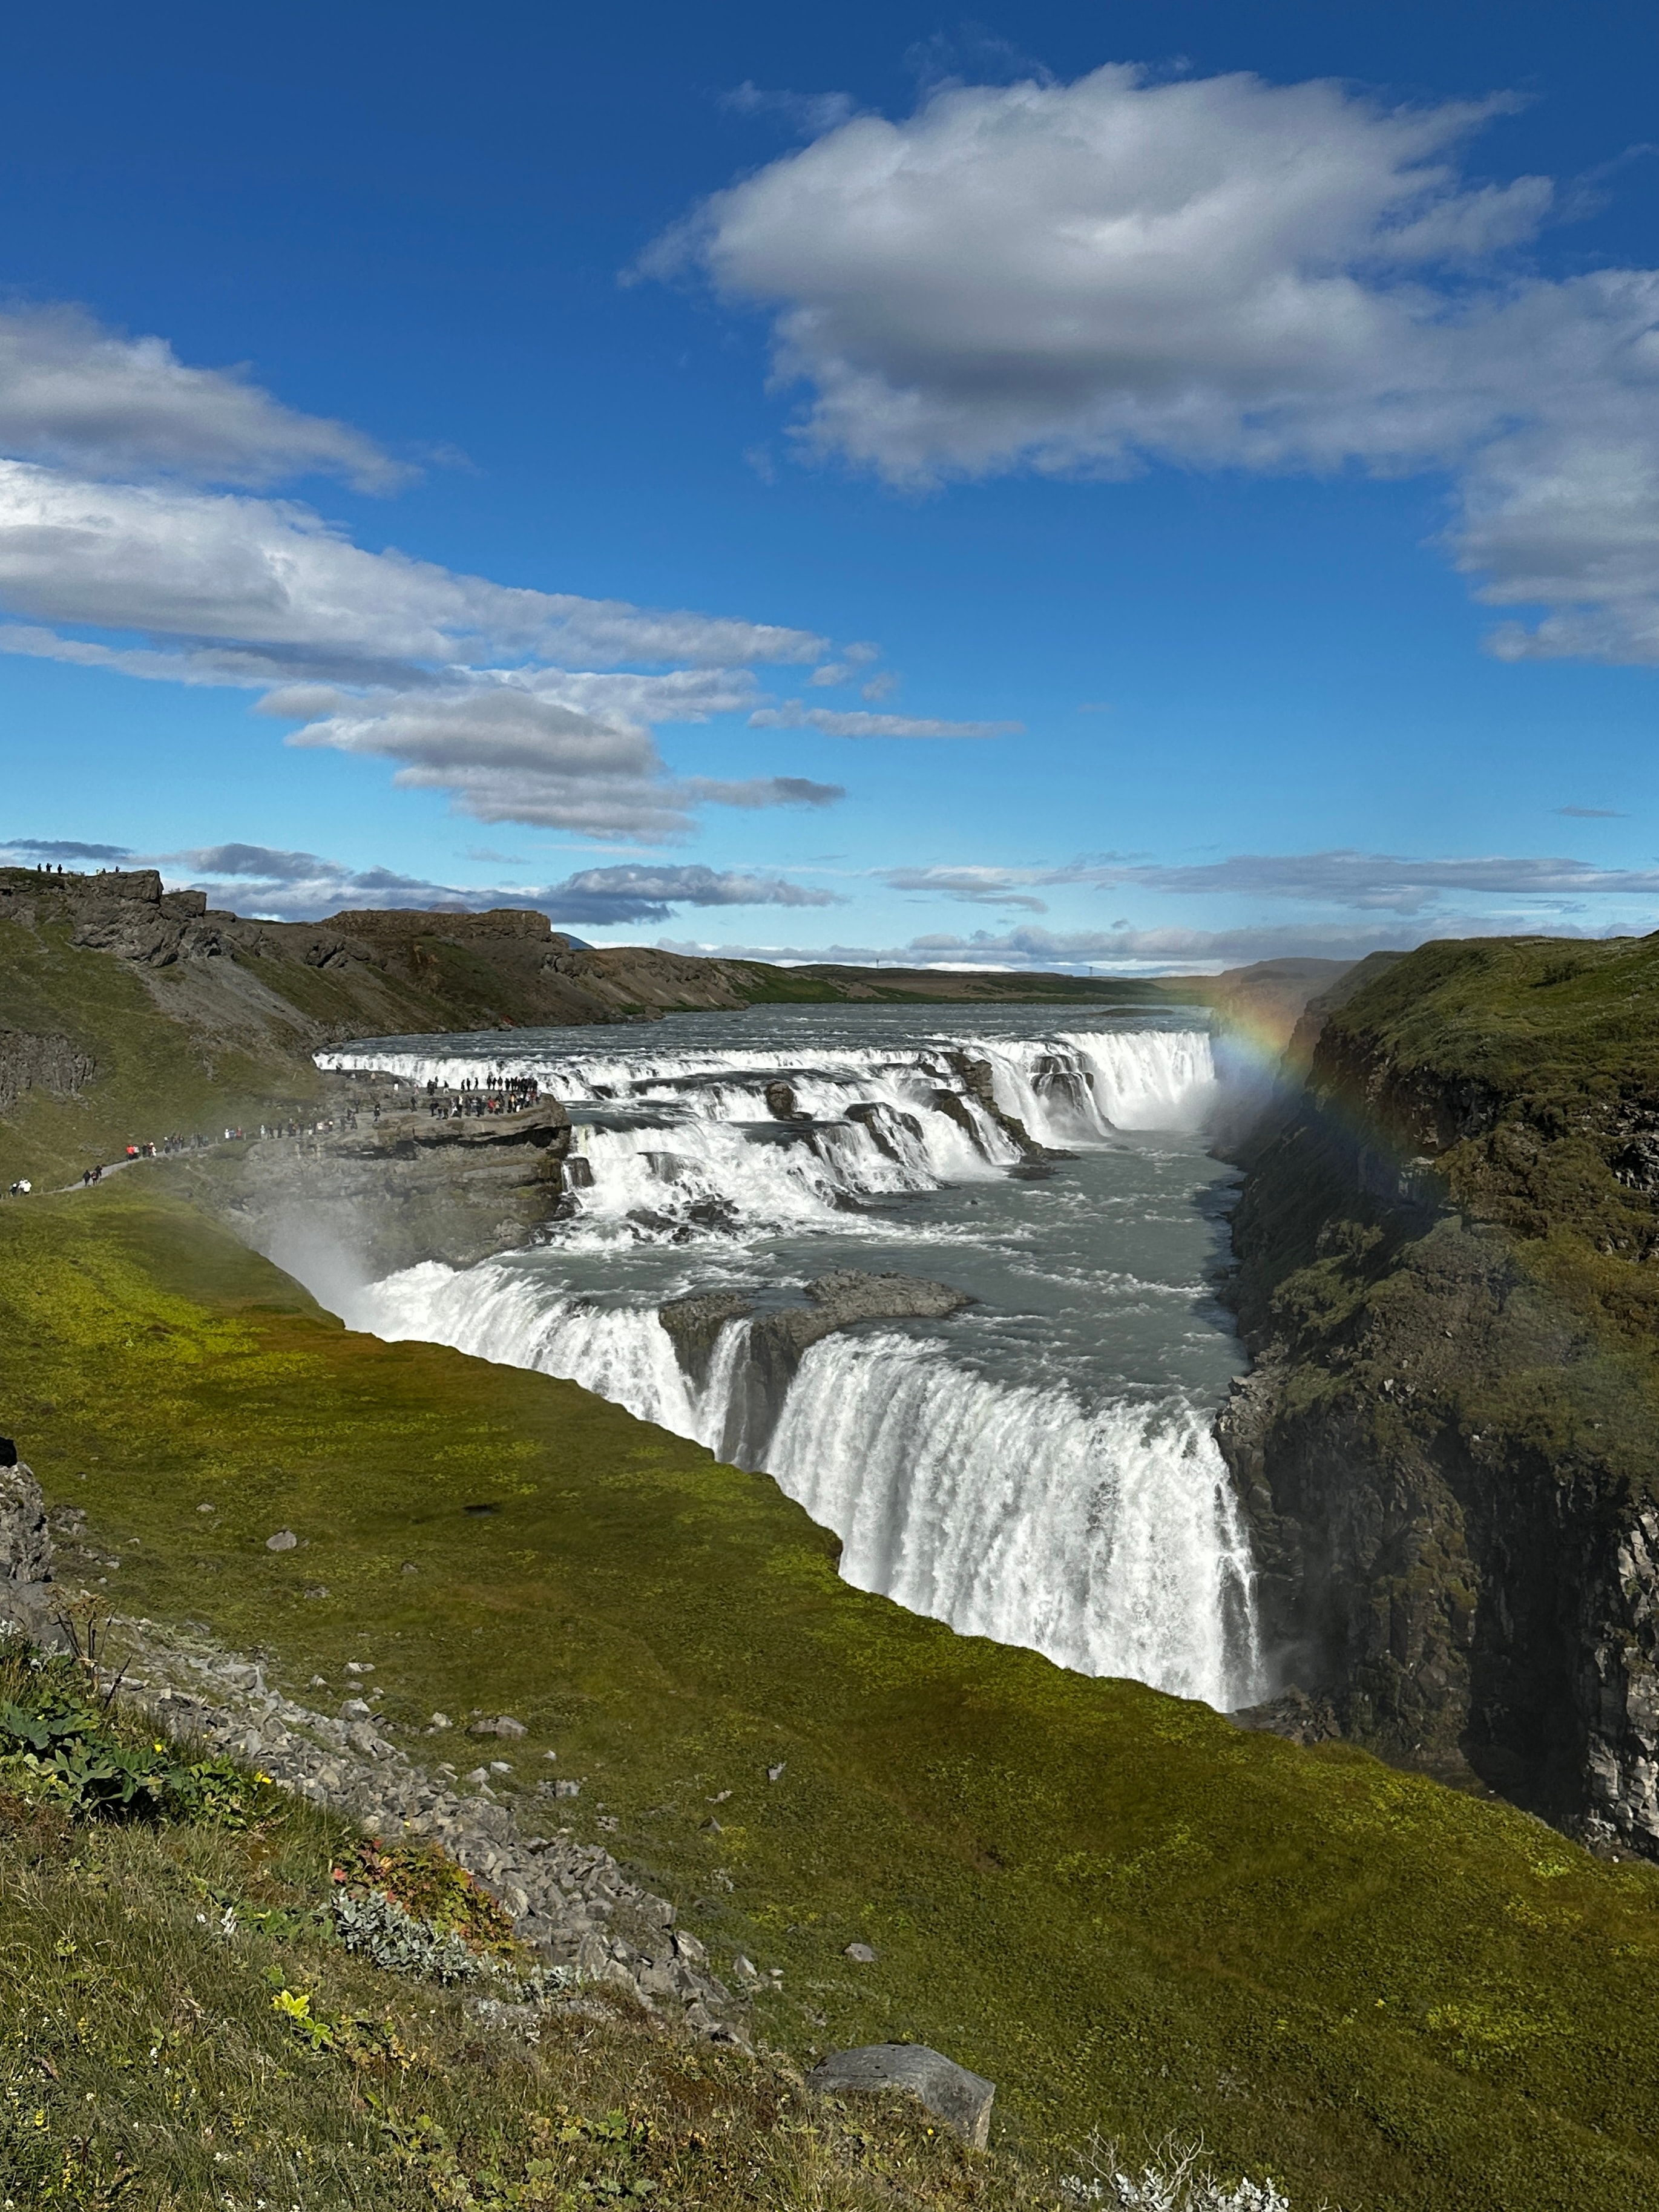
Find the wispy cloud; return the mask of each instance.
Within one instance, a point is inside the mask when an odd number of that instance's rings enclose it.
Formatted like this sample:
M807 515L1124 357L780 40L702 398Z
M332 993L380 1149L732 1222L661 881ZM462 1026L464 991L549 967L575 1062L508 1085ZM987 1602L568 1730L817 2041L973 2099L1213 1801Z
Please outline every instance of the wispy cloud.
M134 858L129 848L73 841L20 838L0 842L0 853L16 855L19 860L63 862L89 862L102 865L124 863Z
M815 947L785 942L660 939L664 950L797 964L820 963L1038 971L1126 973L1204 973L1261 960L1292 957L1356 960L1378 950L1406 950L1433 939L1515 933L1514 917L1476 915L1445 918L1433 924L1243 926L1215 930L1175 927L1135 928L1126 924L1103 930L1054 931L1027 926L1005 932L931 933L899 943L835 944ZM1629 933L1613 927L1595 932L1565 927L1553 933L1571 937L1603 937Z
M1112 854L1089 856L1054 867L922 866L882 871L882 879L896 889L987 904L1035 904L1036 890L1072 885L1105 890L1134 887L1172 895L1262 897L1413 915L1423 912L1451 893L1465 892L1563 908L1604 896L1659 899L1659 869L1608 869L1569 858L1495 855L1427 859L1334 849L1301 854L1243 854L1199 864L1170 865Z
M278 919L315 920L351 908L481 909L502 905L538 909L558 924L595 926L663 922L678 908L741 907L820 908L840 902L836 894L763 873L687 866L627 864L581 870L557 882L538 886L455 886L377 866L357 870L309 852L234 842L156 856L170 878L218 892L224 902Z
M1017 721L957 721L930 718L806 708L801 701L794 700L753 711L749 717L750 727L782 730L811 729L824 735L856 738L992 738L1021 732L1025 726Z
M863 640L842 647L802 628L511 586L356 542L311 505L259 495L279 479L328 474L374 490L392 490L409 471L355 428L285 407L241 371L189 368L160 339L111 333L77 307L0 308L0 651L155 680L258 693L260 711L298 723L292 743L376 755L397 764L398 782L444 792L462 814L654 841L686 834L698 807L831 805L842 787L782 774L726 779L671 774L657 749L656 729L766 710L757 671L800 665L859 678L878 653ZM893 718L842 715L848 734L904 734ZM812 727L787 714L764 727Z
M64 465L94 476L161 473L194 481L255 487L310 473L341 477L372 492L391 490L413 473L355 428L289 409L255 383L246 368L203 369L185 366L160 337L132 337L102 328L78 306L59 305L0 308L0 452Z

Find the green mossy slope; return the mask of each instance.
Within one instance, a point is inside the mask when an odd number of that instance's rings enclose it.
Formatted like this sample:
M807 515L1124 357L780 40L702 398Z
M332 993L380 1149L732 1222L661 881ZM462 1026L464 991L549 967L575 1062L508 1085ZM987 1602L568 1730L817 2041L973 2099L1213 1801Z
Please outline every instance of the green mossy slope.
M87 1509L110 1596L134 1612L200 1620L229 1645L260 1649L301 1696L313 1673L347 1694L346 1659L374 1661L393 1734L442 1711L511 1711L529 1724L514 1779L556 1771L585 1785L557 1814L606 1845L679 1900L721 1969L739 1948L784 1977L757 2008L761 2032L795 2052L901 2034L934 2043L1000 2081L1006 2126L1035 2142L1202 2131L1222 2166L1280 2175L1300 2208L1327 2196L1352 2208L1659 2206L1659 1869L1601 1865L1522 1814L1457 1796L1339 1745L1306 1753L1132 1684L1090 1680L915 1618L839 1583L833 1542L774 1489L568 1385L422 1345L385 1346L347 1334L285 1279L164 1194L163 1170L0 1214L0 1310L7 1416L52 1497ZM453 1736L410 1738L411 1749L469 1760ZM303 1547L273 1555L264 1539L286 1525ZM873 1968L842 1957L854 1938L878 1948Z
M52 1803L0 1790L0 2202L21 2212L257 2212L260 2205L324 2212L565 2212L608 2202L745 2212L781 2205L825 2212L1048 2212L1054 2191L1006 2158L967 2154L912 2108L822 2106L780 2064L662 2035L613 1992L584 1992L574 2014L542 2015L534 2039L481 2021L464 1990L386 1971L330 1938L331 1869L353 1861L350 1832L293 1802L237 1832L203 1823L73 1826Z

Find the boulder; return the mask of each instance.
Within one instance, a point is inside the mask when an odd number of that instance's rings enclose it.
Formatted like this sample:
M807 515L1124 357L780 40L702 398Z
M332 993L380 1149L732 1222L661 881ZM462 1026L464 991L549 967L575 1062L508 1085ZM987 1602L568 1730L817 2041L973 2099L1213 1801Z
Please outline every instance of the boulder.
M926 2045L884 2044L834 2052L807 2075L808 2086L820 2094L871 2094L900 2090L913 2095L973 2149L985 2149L995 2086Z
M29 1468L15 1461L0 1469L0 1579L16 1583L40 1583L52 1578L52 1548L41 1491Z

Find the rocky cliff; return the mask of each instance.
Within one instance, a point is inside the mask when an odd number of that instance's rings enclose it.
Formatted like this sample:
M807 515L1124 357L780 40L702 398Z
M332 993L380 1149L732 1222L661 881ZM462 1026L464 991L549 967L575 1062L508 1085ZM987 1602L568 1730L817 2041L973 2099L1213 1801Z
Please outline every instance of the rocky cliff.
M1235 1226L1239 1317L1256 1362L1218 1428L1255 1528L1265 1613L1286 1680L1334 1704L1346 1732L1395 1759L1479 1779L1601 1845L1659 1856L1659 940L1577 945L1530 939L1442 945L1356 970L1298 1033L1307 1085L1257 1137Z

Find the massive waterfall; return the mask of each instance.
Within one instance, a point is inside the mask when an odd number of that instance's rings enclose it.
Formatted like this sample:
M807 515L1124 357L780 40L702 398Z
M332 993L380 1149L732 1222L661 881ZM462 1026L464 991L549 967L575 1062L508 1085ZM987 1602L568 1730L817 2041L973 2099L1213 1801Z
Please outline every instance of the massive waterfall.
M1206 1034L1171 1028L1061 1032L929 1035L911 1018L860 1023L839 1008L817 1035L793 1009L786 1039L594 1052L591 1035L443 1041L329 1053L324 1062L445 1085L529 1074L568 1103L582 1168L544 1246L461 1271L431 1262L333 1299L349 1323L385 1337L439 1340L486 1358L566 1376L720 1454L763 1469L842 1540L846 1578L966 1632L1029 1646L1085 1673L1125 1674L1228 1708L1263 1692L1248 1536L1208 1423L1231 1339L1187 1268L1122 1266L1124 1241L1192 1243L1204 1129L1224 1091ZM698 1372L688 1372L658 1314L664 1299L708 1288L734 1289L764 1310L806 1276L845 1265L925 1273L974 1291L981 1303L959 1322L861 1326L811 1345L777 1402L757 1410L746 1316L726 1321ZM1078 1156L1054 1170L1042 1147Z

